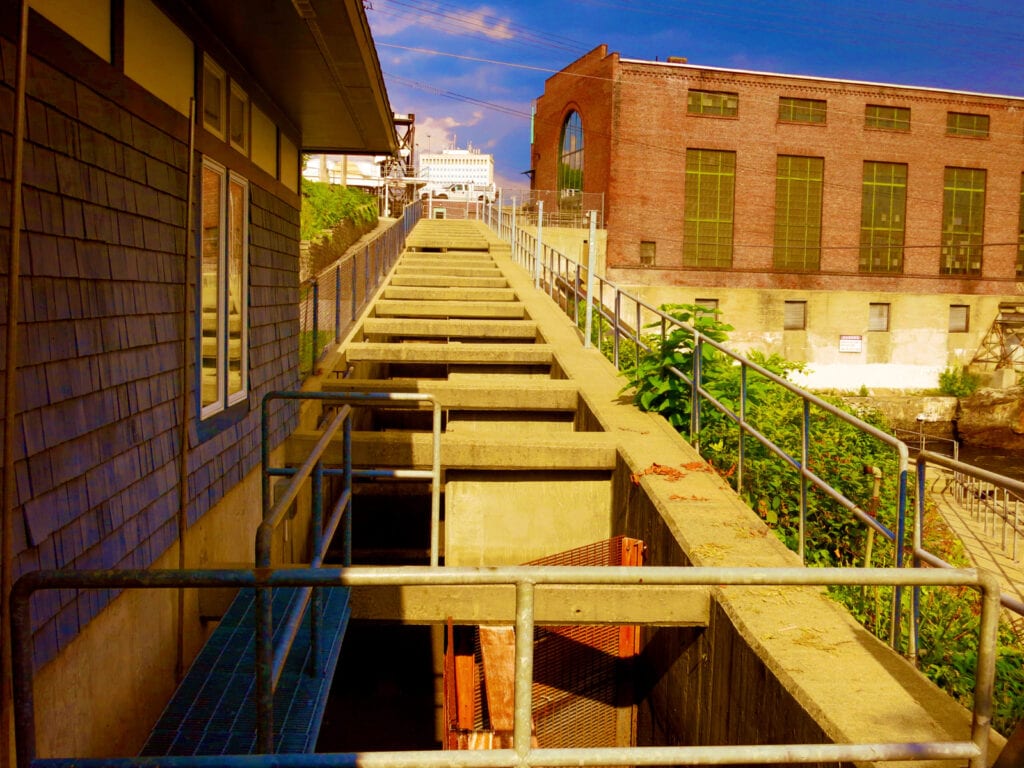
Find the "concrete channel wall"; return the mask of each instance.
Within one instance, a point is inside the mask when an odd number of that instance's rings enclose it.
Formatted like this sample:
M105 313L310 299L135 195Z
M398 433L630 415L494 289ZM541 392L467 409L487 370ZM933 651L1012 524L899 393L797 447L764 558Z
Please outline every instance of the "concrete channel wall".
M578 330L509 258L509 247L480 224L473 236L487 240L487 256L514 296L515 311L475 313L535 324L535 354L551 355L546 371L535 356L512 361L519 346L508 338L485 352L512 356L481 362L468 330L434 327L436 353L449 373L434 383L452 399L460 382L470 382L462 396L530 391L573 384L578 395L571 417L542 414L543 404L519 404L518 416L473 418L471 407L451 421L441 443L446 468L444 554L448 565L497 565L519 563L610 536L625 535L645 541L647 565L791 568L800 562L662 418L637 411L621 391L624 382L597 350L582 348ZM644 627L636 688L638 745L931 742L970 739L970 714L930 683L906 661L868 633L817 587L713 587L707 626L679 626L679 621ZM366 382L428 372L417 343L385 353L372 345L387 337L378 321L392 311L385 286L370 314L349 338L332 365L352 382L335 379L334 388L366 386ZM472 227L472 222L425 222L431 234L420 246L450 267L445 227ZM993 761L1004 741L993 734L988 756ZM426 391L431 381L420 380L413 387ZM442 276L440 267L420 271ZM426 317L430 310L412 307Z

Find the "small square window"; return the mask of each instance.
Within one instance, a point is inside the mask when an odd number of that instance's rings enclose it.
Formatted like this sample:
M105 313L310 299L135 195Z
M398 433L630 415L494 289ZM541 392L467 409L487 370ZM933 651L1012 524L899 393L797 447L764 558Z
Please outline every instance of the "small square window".
M806 301L786 301L784 305L784 330L804 330L806 327Z
M715 298L696 298L694 304L709 314L716 314L719 309L719 300Z
M656 263L656 242L652 241L641 241L640 246L640 266L654 267Z
M225 138L226 105L227 97L227 82L224 70L215 63L209 57L204 56L202 93L203 99L202 110L204 127L221 139Z
M969 313L970 307L967 305L950 305L949 312L949 333L966 332L969 330Z
M869 316L868 331L885 332L889 330L889 323L890 303L871 303L869 306Z
M247 155L249 147L249 102L247 94L232 81L230 90L229 107L229 136L231 145L240 152Z

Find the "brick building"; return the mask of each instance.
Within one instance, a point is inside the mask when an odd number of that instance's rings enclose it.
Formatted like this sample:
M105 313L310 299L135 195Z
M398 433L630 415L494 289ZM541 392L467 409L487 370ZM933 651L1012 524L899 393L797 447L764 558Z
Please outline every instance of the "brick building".
M16 482L12 507L4 509L4 593L20 573L41 569L177 568L250 561L260 506L261 399L269 391L299 388L299 181L302 150L391 154L397 149L393 120L362 2L262 3L168 0L24 0L4 3L0 19L0 234L4 296L21 298L17 351L6 347L5 373L16 371L16 406L9 424ZM137 749L175 686L175 636L187 662L205 633L193 594L180 613L173 595L63 590L40 593L32 602L38 719L53 724L39 744L41 754L125 754ZM279 445L297 423L295 407L273 407L267 428L272 445ZM5 683L1 727L8 725L10 694ZM10 282L16 244L20 246L20 276ZM11 217L11 201L21 198L24 215ZM27 58L27 78L18 77L20 54ZM23 102L25 133L14 124Z
M735 327L731 343L741 348L758 348L811 363L809 383L821 386L932 387L946 366L970 363L998 326L999 313L1021 300L1018 284L1024 274L1024 98L693 66L680 59L657 62L624 59L600 46L550 78L537 102L532 161L536 189L559 189L564 206L571 207L580 192L606 194L607 277L631 287L653 303L695 302L718 306L724 320ZM1015 336L1000 336L1007 359L1017 357Z

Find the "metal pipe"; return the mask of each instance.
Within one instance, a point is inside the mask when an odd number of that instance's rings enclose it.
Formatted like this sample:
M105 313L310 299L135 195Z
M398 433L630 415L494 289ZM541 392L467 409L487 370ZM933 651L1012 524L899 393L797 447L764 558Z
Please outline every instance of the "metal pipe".
M195 125L196 103L194 98L189 99L189 116L185 235L183 280L182 284L181 343L182 362L179 407L180 416L179 435L179 500L177 514L178 548L178 567L183 570L187 564L186 552L188 493L188 430L189 372L190 364L188 278L191 264L195 170ZM180 683L185 673L185 594L183 590L178 593L177 606L177 636L175 666L175 682Z
M5 362L3 460L0 523L0 754L5 760L11 753L12 737L9 714L14 695L11 682L13 661L9 631L11 615L10 596L13 582L14 552L13 522L17 500L14 441L18 406L16 385L18 370L19 344L19 328L21 309L21 242L23 210L22 196L25 134L29 1L20 0L15 72L15 86L13 128L13 150L10 207L10 249L7 267L7 302Z
M12 602L17 654L16 677L19 757L26 768L34 753L31 678L31 627L28 605L31 594L39 588L108 588L246 585L258 588L257 596L272 587L391 585L416 584L517 584L517 638L516 751L510 753L516 764L564 765L572 754L576 764L658 764L687 762L694 755L684 750L713 750L701 756L705 763L823 760L819 751L813 759L801 750L830 750L828 761L895 759L896 754L920 760L925 754L973 759L972 766L982 766L988 738L998 619L998 585L992 575L974 570L933 569L755 568L599 567L518 566L489 568L375 567L337 569L170 570L112 571L39 571L26 574L14 585ZM519 679L532 663L532 591L537 584L617 584L638 587L649 584L770 586L774 585L875 584L946 586L968 585L981 590L983 595L972 743L953 742L904 745L803 745L714 748L636 748L618 751L580 749L567 751L531 749L521 755L524 742L528 745L529 723L525 710L518 708L530 694L518 694ZM263 631L258 632L259 747L264 751L272 747L272 695L264 677L270 674L265 652L269 643ZM419 752L416 765L440 765L454 756L447 752ZM380 766L391 765L392 756L379 756ZM367 755L359 755L359 765L367 765ZM755 756L771 753L771 760ZM769 752L787 748L796 752Z
M542 254L543 211L543 199L537 202L537 217L536 236L535 251L533 265L533 280L535 288L539 288L540 282L540 273Z
M439 566L440 534L440 505L441 475L441 430L442 414L440 405L437 400L433 400L432 436L431 503L431 528L430 539L431 543L430 562L432 566Z
M594 211L589 212L590 219L588 249L587 277L584 345L587 349L592 346L592 323L594 299L594 286L596 251L594 245L595 231L595 224Z
M532 583L523 580L516 583L515 651L513 746L521 761L526 761L527 755L531 748L532 694L534 659L534 589Z

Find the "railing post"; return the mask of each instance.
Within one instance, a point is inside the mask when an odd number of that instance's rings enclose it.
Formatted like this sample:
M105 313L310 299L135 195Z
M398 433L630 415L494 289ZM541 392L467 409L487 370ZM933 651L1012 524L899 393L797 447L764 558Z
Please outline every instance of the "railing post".
M312 551L318 554L322 551L323 541L323 462L319 459L314 466L311 478L312 514ZM321 673L321 633L323 608L322 603L322 588L314 585L311 596L310 635L311 675L318 677Z
M596 225L593 211L588 212L590 218L588 248L587 283L584 347L588 348L592 346L592 333L595 274L596 250L594 246L594 241L596 230Z
M342 555L342 563L346 568L352 565L352 543L353 521L352 486L353 477L352 466L352 419L348 418L343 425L343 447L345 460L344 465L344 492L349 494L345 512L343 512Z
M312 283L312 303L313 307L312 314L311 367L311 375L315 370L315 365L319 355L318 345L319 323L319 289L317 280L314 276Z
M364 250L364 304L368 303L370 291L370 248L368 244Z
M805 473L808 467L810 419L810 403L805 397L803 401L802 434L800 473L800 510L798 554L802 562L805 563L805 544L807 509L807 479Z
M341 266L340 263L336 266L335 275L335 343L340 343L341 337Z
M539 289L542 252L543 209L543 202L541 199L538 204L535 253L533 267L533 273L534 287Z
M694 328L693 335L694 341L693 346L691 380L690 444L699 450L700 416L700 391L702 376L703 336Z
M517 239L516 234L516 220L517 198L513 197L512 199L511 222L511 233L510 237L511 249L511 254L513 262L517 262L517 252L516 243Z
M516 584L515 661L514 710L513 746L522 764L531 746L531 739L534 625L534 584L520 580Z
M737 493L742 494L743 490L743 483L745 452L747 391L747 366L745 362L741 362L740 367L741 371L740 384L740 419L741 423L739 427L738 444L737 473L736 489Z
M357 309L358 305L357 300L357 292L358 270L357 260L353 254L352 260L351 258L352 269L350 289L351 293L351 320L355 322L357 315Z

